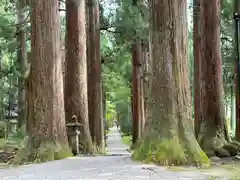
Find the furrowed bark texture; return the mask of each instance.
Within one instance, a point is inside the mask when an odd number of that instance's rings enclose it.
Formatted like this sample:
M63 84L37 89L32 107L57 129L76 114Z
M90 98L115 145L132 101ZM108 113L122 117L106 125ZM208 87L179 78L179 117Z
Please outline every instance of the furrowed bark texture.
M55 143L68 144L66 133L64 105L63 88L62 65L60 54L60 21L58 9L58 0L31 0L31 51L31 58L32 56L30 73L28 81L28 119L27 119L29 127L28 129L31 146L33 149L37 149L42 143L48 143L46 142Z
M201 105L203 103L199 102L202 100L201 95L203 95L203 89L201 86L201 45L200 26L200 0L194 0L193 3L194 3L193 6L194 7L193 12L193 24L194 22L193 29L193 41L194 61L194 121L195 133L196 137L198 136L200 128L200 121L202 118L201 112L202 114Z
M137 159L152 161L161 164L190 164L194 163L201 164L208 163L208 159L199 146L196 140L194 133L193 123L191 119L191 105L189 83L188 76L187 53L187 0L150 0L151 11L150 9L151 17L151 68L152 72L150 89L151 105L151 110L152 116L150 122L146 122L145 127L146 132L144 135L143 140L139 143L133 156Z
M134 146L141 137L143 124L143 117L144 113L143 111L141 95L142 95L142 82L141 78L142 74L141 75L142 69L142 47L141 40L138 36L137 32L135 29L134 36L135 36L133 41L132 48L132 109L132 113L133 133L132 142ZM132 5L140 9L141 7L142 1L140 0L132 0Z
M88 40L87 55L88 77L88 99L89 117L89 121L91 134L94 144L99 152L102 152L104 149L104 131L103 120L102 93L101 70L100 46L100 35L99 12L99 0L88 0L88 31L87 36Z
M202 89L205 91L204 96L201 96L202 110L203 116L201 120L201 127L198 139L201 146L208 155L213 155L217 148L222 148L223 146L228 140L224 108L224 102L222 76L222 65L220 47L220 0L202 0L200 4L201 37L202 43L201 63L202 75Z
M66 59L65 66L66 64L65 81L65 102L66 120L70 121L74 115L76 116L78 121L82 124L80 142L86 149L82 151L86 151L85 153L93 153L93 146L89 128L88 109L87 86L87 71L86 48L86 44L85 11L85 0L78 1L72 0L68 0L66 4L66 43L65 41L66 49Z
M140 97L141 93L141 81L140 83L141 77L140 71L141 65L140 61L141 57L141 47L140 40L136 40L136 41L132 46L132 89L132 114L133 128L132 143L134 144L137 142L141 135L141 101Z

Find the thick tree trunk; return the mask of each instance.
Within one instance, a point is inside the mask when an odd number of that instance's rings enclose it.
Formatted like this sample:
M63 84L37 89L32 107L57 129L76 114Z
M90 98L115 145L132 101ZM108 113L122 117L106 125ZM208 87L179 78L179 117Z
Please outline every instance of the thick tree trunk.
M18 79L18 114L19 112L18 121L18 127L21 128L25 125L26 121L26 92L25 79L27 78L28 66L27 52L26 35L24 28L25 24L25 13L24 9L25 5L24 0L18 0L16 5L17 9L17 36L18 46L17 57L19 69L21 73L20 77Z
M101 69L100 46L100 40L99 7L99 0L88 0L88 29L87 33L88 41L87 51L88 75L88 107L91 112L89 115L89 120L92 139L97 151L102 152L104 151L104 133L102 105L102 90L101 73Z
M236 75L235 78L235 90L236 96L235 94L236 99L236 103L235 104L236 108L235 112L236 110L236 126L235 135L237 140L240 141L240 91L239 76L238 72L239 64L237 55L237 51L236 53L235 70ZM234 12L240 12L240 4L239 0L234 0ZM237 41L237 40L238 39L234 40ZM236 42L235 45L236 47Z
M194 22L193 29L193 42L194 62L194 117L195 133L196 137L198 136L200 128L200 121L202 116L201 113L202 113L201 106L201 96L203 92L203 90L201 86L201 44L200 25L200 0L194 0L193 3L193 8L194 6L193 13L193 24Z
M150 0L151 28L151 57L152 71L150 91L151 118L152 119L145 124L145 131L143 139L137 146L133 156L136 159L151 161L161 164L191 164L195 163L199 165L210 162L199 146L195 138L193 124L191 117L191 102L188 76L187 53L187 0L163 0L159 4L159 0Z
M91 137L90 133L89 124L88 114L89 114L88 108L87 87L87 69L86 50L86 46L85 9L85 1L83 0L82 1L68 0L66 3L66 40L65 44L66 48L66 59L65 66L66 64L65 79L65 104L66 118L67 122L71 120L72 116L76 116L78 121L82 124L80 143L86 148L81 150L86 152L83 153L93 153L93 146Z
M36 149L47 143L60 144L64 146L68 145L66 131L64 106L63 89L62 64L60 54L60 22L58 10L58 0L31 0L31 57L32 57L30 73L28 81L28 103L29 112L27 121L29 125L29 135L31 148Z
M140 99L141 93L141 73L140 75L141 69L141 45L140 40L136 40L134 44L132 46L132 116L133 128L132 141L133 145L138 141L141 135L141 123L142 119L141 114L141 97Z
M226 122L224 108L224 98L222 78L222 65L220 47L220 0L202 0L200 3L201 8L200 12L201 30L202 28L201 34L202 46L201 61L202 79L201 83L203 84L202 88L204 92L204 96L201 96L202 110L201 126L200 131L198 138L200 145L209 156L218 155L219 153L218 149L223 147L223 146L228 140L228 135L226 126Z

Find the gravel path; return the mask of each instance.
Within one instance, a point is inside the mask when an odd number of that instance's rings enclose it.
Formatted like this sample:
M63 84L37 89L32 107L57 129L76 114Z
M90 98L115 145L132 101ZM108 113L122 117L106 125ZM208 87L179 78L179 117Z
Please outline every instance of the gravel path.
M17 168L3 169L0 170L0 180L207 180L210 176L219 176L221 173L218 171L214 171L210 174L205 172L200 172L196 170L190 171L170 171L163 167L159 167L154 165L150 165L142 164L137 162L133 162L130 157L130 153L126 150L128 147L122 143L120 135L116 128L112 128L109 134L108 139L108 156L88 157L74 157L62 160L50 162L39 164L34 164L22 166Z

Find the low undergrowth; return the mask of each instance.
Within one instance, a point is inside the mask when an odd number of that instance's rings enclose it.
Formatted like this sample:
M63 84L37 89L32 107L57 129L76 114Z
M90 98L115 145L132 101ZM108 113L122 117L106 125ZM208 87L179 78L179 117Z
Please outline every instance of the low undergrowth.
M122 137L122 142L126 145L131 146L132 142L132 135L127 135L123 134L121 135Z
M33 163L40 163L50 161L63 159L72 156L72 153L69 147L65 145L62 145L58 143L55 144L50 142L45 142L47 143L42 143L39 148L34 150L29 150L32 148L28 148L29 146L27 145L23 148L18 151L15 157L11 162L11 164L15 165L19 165Z

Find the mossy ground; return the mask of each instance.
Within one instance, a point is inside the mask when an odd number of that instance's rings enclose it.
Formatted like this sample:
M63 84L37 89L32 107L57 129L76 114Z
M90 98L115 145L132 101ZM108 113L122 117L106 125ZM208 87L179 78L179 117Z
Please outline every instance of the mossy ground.
M188 145L182 145L177 137L170 138L168 139L152 137L148 137L137 143L136 147L135 145L135 150L133 154L133 159L142 161L146 163L150 163L150 162L161 165L194 165L203 167L208 167L210 166L210 162L208 158L204 152L197 146L193 148Z
M30 150L32 148L27 148L28 146L19 150L16 156L10 164L17 165L32 163L40 163L50 161L63 159L69 157L73 156L72 155L71 149L68 146L59 144L59 143L53 144L55 143L42 143L38 149Z

